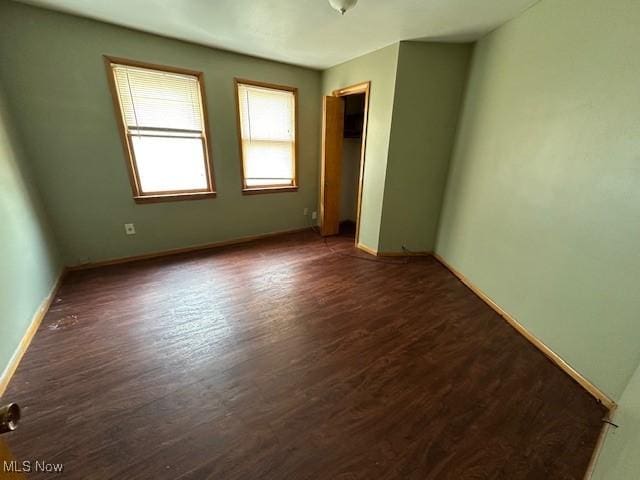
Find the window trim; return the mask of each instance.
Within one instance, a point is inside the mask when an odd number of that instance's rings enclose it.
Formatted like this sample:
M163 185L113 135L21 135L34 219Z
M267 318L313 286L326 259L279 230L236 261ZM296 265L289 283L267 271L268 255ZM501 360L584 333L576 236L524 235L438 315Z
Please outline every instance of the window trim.
M298 88L289 86L251 80L243 78L235 77L234 79L236 110L237 131L240 165L241 189L243 195L264 194L286 192L295 192L299 190L298 175L299 138L298 103ZM294 155L293 164L294 168L292 185L264 185L253 187L248 187L245 180L244 155L242 140L240 103L239 98L239 85L245 85L259 87L274 90L285 91L293 93L294 99L294 127L295 131L294 140Z
M177 67L156 64L107 55L102 55L106 69L108 82L120 137L123 149L134 201L139 204L203 199L216 197L216 189L213 165L206 97L203 72ZM193 76L197 78L200 96L201 112L203 123L202 135L203 139L204 160L207 183L207 189L169 191L144 193L141 188L134 151L129 138L116 84L112 64L116 64L159 71Z

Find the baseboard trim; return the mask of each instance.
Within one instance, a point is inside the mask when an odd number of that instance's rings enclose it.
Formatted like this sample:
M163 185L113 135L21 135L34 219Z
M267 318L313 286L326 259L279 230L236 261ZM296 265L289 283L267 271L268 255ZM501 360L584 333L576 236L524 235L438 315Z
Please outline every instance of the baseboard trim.
M613 406L604 419L602 428L585 474L584 480L591 480L595 471L595 468L601 453L604 447L605 441L611 427L610 423L612 420L616 410L616 406Z
M356 246L358 249L364 252L374 256L378 256L378 251L375 249L373 249L361 243L358 243Z
M241 244L288 234L298 233L311 230L310 226L294 229L242 237L233 239L186 247L166 250L139 255L123 257L108 260L86 263L68 267L68 271L77 271L140 261L200 251Z
M380 251L369 247L361 243L357 243L357 248L371 255L379 257L410 257L414 256L425 257L433 255L433 252L429 251L419 251L415 252L403 251Z
M67 270L63 269L58 276L49 293L42 302L36 311L23 337L6 367L0 376L0 397L2 397L30 344L37 331L54 300Z
M453 267L443 258L434 252L433 256L446 268L496 312L501 316L517 331L523 336L561 369L580 385L611 412L616 408L616 403L601 390L578 372L549 347L519 322L510 314L503 309L479 288L472 283L467 277Z
M433 252L429 251L413 251L409 252L409 251L404 252L404 251L400 252L392 251L378 251L376 256L383 257L427 257L432 256Z

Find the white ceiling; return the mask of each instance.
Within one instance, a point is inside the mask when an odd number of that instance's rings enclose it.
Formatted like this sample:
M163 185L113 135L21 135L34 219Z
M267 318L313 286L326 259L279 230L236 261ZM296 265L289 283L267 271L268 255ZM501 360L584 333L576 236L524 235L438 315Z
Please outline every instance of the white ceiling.
M342 16L330 7L327 0L18 0L26 3L88 17L153 33L206 45L313 68L326 68L402 40L468 41L477 39L525 10L538 0L360 0L354 9Z

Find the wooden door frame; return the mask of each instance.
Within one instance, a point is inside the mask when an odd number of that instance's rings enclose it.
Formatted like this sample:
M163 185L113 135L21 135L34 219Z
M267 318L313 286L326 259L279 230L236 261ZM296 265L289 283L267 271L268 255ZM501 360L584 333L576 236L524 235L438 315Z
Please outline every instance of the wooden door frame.
M361 153L358 183L357 206L357 216L356 225L355 244L358 245L359 241L363 186L367 134L370 91L371 81L366 81L357 84L337 89L332 92L332 96L337 97L344 97L349 95L360 94L364 93L365 97L364 107L363 126L361 148ZM321 165L324 169L324 158ZM324 197L320 200L324 203Z

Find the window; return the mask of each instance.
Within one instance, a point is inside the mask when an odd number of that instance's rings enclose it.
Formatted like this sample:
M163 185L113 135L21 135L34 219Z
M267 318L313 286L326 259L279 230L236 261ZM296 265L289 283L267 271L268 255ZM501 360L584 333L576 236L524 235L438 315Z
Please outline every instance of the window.
M199 198L216 196L210 167L207 120L204 103L204 94L201 73L173 68L155 66L113 58L106 58L109 78L127 159L134 198L139 203L158 201Z
M243 193L264 193L276 191L297 191L296 164L296 116L297 88L265 84L249 81L236 79L242 172Z

